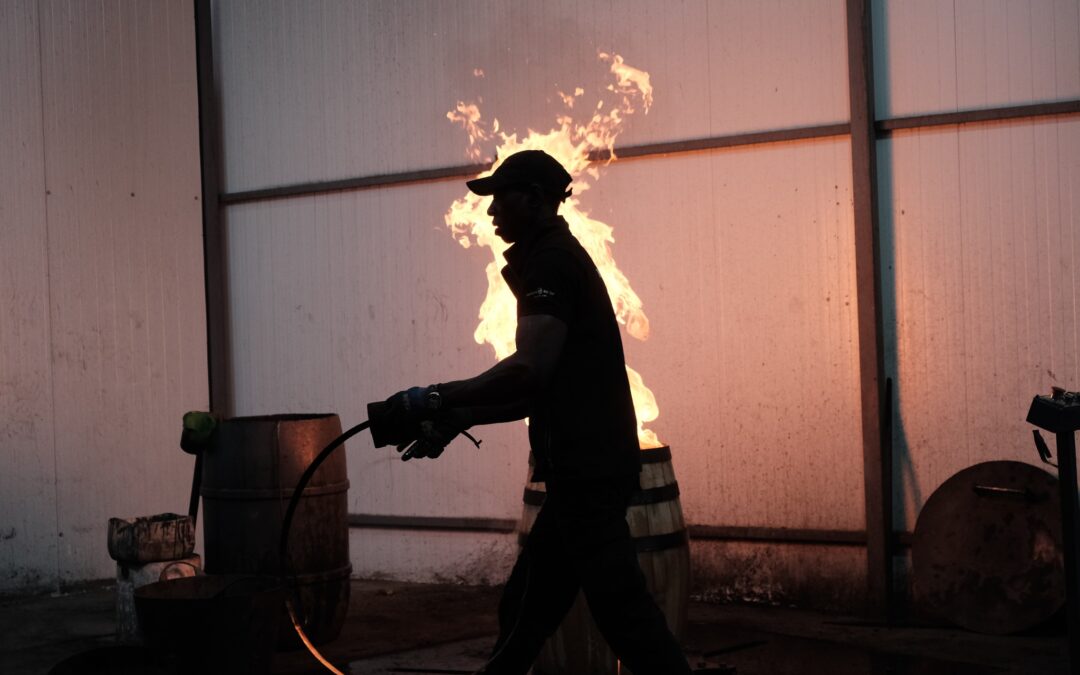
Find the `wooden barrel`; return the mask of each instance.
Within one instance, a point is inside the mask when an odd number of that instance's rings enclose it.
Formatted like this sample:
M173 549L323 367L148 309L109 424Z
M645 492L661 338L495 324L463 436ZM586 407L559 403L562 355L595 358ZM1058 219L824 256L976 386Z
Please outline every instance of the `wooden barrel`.
M232 418L223 421L216 430L210 448L204 453L202 483L205 570L211 574L279 575L279 536L284 513L301 475L318 453L343 431L337 414L299 414ZM351 567L348 548L346 453L341 447L321 465L306 488L292 520L286 569L290 574L290 587L306 632L314 643L323 643L338 637L349 605ZM286 615L278 633L280 648L299 648L301 644Z
M641 450L642 467L640 490L633 495L626 517L638 552L638 559L654 599L666 617L669 628L680 639L686 623L689 591L689 556L688 539L679 498L679 488L674 475L669 447ZM579 592L577 599L558 630L549 638L533 666L535 675L629 675L628 669L622 668L593 621L583 594ZM528 482L524 492L524 509L518 528L519 544L523 545L546 496L544 482Z

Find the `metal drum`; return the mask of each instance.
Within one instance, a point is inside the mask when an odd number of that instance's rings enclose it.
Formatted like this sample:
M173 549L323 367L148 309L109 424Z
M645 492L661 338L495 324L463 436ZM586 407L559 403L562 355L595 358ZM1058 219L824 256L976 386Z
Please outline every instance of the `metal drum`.
M638 559L653 598L665 616L669 627L677 639L681 638L686 623L689 594L689 556L688 539L679 498L679 489L673 472L670 447L641 450L642 468L639 491L632 497L626 518L638 552ZM579 675L629 675L629 670L620 665L593 621L583 594L579 592L577 599L561 625L547 641L535 663L533 672L539 675L558 675L564 673ZM529 482L524 492L524 509L518 528L519 544L523 544L539 512L546 494L544 483Z
M1065 604L1065 581L1058 478L1037 467L1016 461L994 461L977 464L952 476L931 495L918 517L912 546L913 588L916 601L925 610L974 632L1004 634L1028 629L1048 619Z
M281 571L278 550L281 525L289 500L304 470L322 449L343 431L337 414L300 414L233 418L219 424L209 450L204 454L201 492L204 506L205 570L211 574L237 574L278 575ZM287 569L298 612L309 637L318 644L338 637L349 605L351 567L348 547L346 455L341 447L322 464L303 493L291 525ZM299 648L300 642L286 616L278 644L283 648Z

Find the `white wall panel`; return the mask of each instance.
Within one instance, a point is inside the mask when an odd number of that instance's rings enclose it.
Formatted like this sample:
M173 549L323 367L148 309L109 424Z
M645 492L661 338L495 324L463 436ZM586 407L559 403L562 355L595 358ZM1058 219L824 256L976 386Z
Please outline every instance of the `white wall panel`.
M4 122L0 126L0 590L50 588L56 581L56 498L52 427L52 381L50 376L47 235L37 5L30 0L0 3L0 117Z
M465 187L458 181L240 205L227 209L234 377L237 415L327 411L339 414L345 428L366 419L366 403L384 398L405 387L458 379L479 373L495 363L492 351L473 340L479 307L487 288L483 269L491 255L485 250L461 248L443 224L443 212ZM516 517L525 478L528 446L523 423L481 429L482 450L460 439L437 461L401 462L393 448L374 449L367 434L349 442L350 512L410 515Z
M837 139L614 163L582 198L584 208L615 227L615 258L645 302L653 333L647 344L625 337L629 358L657 395L662 415L655 427L672 447L688 519L711 524L854 529L862 527L862 480L848 142ZM450 181L235 206L228 209L236 388L239 414L334 410L350 425L364 417L363 405L407 386L474 375L493 363L489 349L475 345L472 335L486 283L487 250L461 249L442 224L442 213L465 189L461 182ZM368 513L518 517L525 474L526 438L521 424L481 429L484 445L478 453L461 440L439 461L400 463L392 450L372 450L366 437L350 444L351 510Z
M846 139L827 139L770 146L759 146L614 164L586 198L599 218L615 226L615 257L641 296L652 325L647 343L625 337L628 359L657 394L661 417L652 425L672 448L686 516L693 523L768 527L858 529L863 527L862 461L849 145Z
M97 2L41 2L42 70L47 204L55 434L56 467L60 581L112 576L114 568L105 548L107 518L186 510L192 460L177 449L180 418L186 410L207 407L206 339L203 279L194 28L190 2L101 1Z
M517 535L513 533L475 533L357 528L350 530L349 545L354 575L363 578L388 579L411 582L495 585L506 582L518 551Z
M619 143L632 144L845 121L848 116L844 5L841 0L707 2L703 0L604 2L440 2L436 0L289 2L277 3L231 1L214 4L215 55L222 106L226 191L462 164L466 160L464 134L444 117L459 100L479 101L487 120L497 116L505 130L550 129L564 107L556 92L584 87L586 112L603 94L612 77L597 59L597 51L618 52L632 65L650 72L656 101L648 117L638 112Z
M1080 3L1076 0L957 0L945 3L939 0L875 0L872 9L874 25L876 110L878 118L985 108L1080 98Z
M1080 381L1080 211L1076 210L1080 184L1080 120L1066 118L961 129L949 128L897 134L879 145L886 255L895 266L895 278L886 278L888 326L895 326L886 337L892 372L896 372L900 418L896 423L897 526L912 529L919 510L933 491L952 474L976 462L1008 458L1038 464L1025 416L1032 396L1055 385L1075 389Z

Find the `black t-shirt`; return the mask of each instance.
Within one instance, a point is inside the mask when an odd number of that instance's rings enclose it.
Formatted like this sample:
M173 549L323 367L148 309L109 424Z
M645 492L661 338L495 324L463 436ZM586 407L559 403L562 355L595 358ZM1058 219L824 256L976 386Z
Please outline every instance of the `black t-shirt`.
M534 480L589 478L626 478L637 475L641 468L635 416L618 325L603 281L593 262L560 216L542 223L532 236L515 244L504 254L508 264L501 272L518 301L518 317L545 314L561 319L568 327L566 341L547 388L534 399L530 408L529 438L535 465Z

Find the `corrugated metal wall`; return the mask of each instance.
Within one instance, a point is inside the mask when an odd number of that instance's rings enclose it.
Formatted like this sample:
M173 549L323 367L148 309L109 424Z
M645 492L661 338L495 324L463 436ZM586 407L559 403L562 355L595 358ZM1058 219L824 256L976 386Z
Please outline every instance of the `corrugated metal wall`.
M405 2L322 0L315 2L286 1L270 8L261 2L217 2L214 6L215 53L222 96L225 189L232 192L273 185L463 164L465 142L444 117L460 99L482 99L482 108L515 129L549 129L556 114L566 111L556 92L582 87L594 97L612 82L606 68L597 61L597 51L616 52L650 73L657 90L656 108L647 116L636 115L621 140L627 144L845 121L847 116L844 4L838 0L727 2L634 0L619 2L508 2L411 0Z
M190 2L67 3L26 0L0 5L0 138L5 150L0 167L0 406L0 591L112 574L103 546L105 517L183 508L190 461L175 451L175 421L184 410L207 405L193 37ZM215 3L214 24L226 191L464 164L465 137L444 118L459 99L476 100L507 129L550 128L562 104L556 92L580 86L597 98L609 80L597 50L616 52L653 76L655 107L629 120L620 146L845 121L848 113L843 2L347 2ZM688 521L702 525L859 530L864 524L849 144L838 137L615 162L582 200L587 210L615 227L615 257L644 301L654 329L648 343L626 339L629 358L658 396L660 437L672 445ZM1068 117L895 132L878 143L888 371L897 379L897 528L909 529L932 491L957 469L988 459L1035 460L1023 416L1032 393L1080 382L1078 294L1080 121ZM239 413L334 410L349 424L364 417L364 404L404 386L467 376L492 363L471 337L485 285L486 252L459 248L442 225L442 213L465 188L454 180L233 205L226 208L233 369ZM882 118L1080 98L1080 4L1075 0L994 1L874 0L876 115ZM349 453L353 513L514 518L526 469L523 426L483 428L484 450L459 445L437 462L403 464L357 440ZM694 542L697 587L721 595L787 601L807 590L840 605L857 601L866 567L859 547ZM414 579L500 580L515 549L510 535L353 530L355 571Z
M1080 387L1080 219L1080 120L1072 116L898 132L878 143L882 230L885 242L886 346L890 372L896 373L898 417L895 429L896 515L898 529L913 529L921 506L941 483L960 469L985 460L1010 459L1039 464L1025 417L1032 395L1049 392L1051 386ZM878 117L894 117L1080 98L1080 4L1074 0L1015 2L960 1L953 3L893 1L875 3L876 72Z
M0 129L0 201L0 380L0 453L2 468L0 481L0 589L47 586L55 583L57 560L56 503L51 369L49 343L46 207L40 85L41 69L38 46L38 16L34 2L0 4L0 116L5 122Z
M465 136L444 117L459 100L476 101L507 130L549 129L563 108L556 91L584 87L587 105L599 98L611 78L596 52L615 52L651 75L656 100L650 113L630 118L620 144L633 144L841 122L847 118L844 4L813 2L454 3L424 2L216 3L215 54L222 97L225 186L230 191L467 163ZM657 395L662 413L654 428L673 448L685 511L691 523L860 530L863 516L849 143L835 138L615 162L583 198L585 209L615 227L614 256L644 301L653 326L649 342L626 341L630 361ZM241 414L335 410L347 424L364 418L364 404L406 386L470 376L491 365L491 352L471 339L485 286L486 251L462 249L443 227L443 212L466 188L454 180L227 206L236 410ZM527 460L523 425L482 428L483 450L455 446L437 462L399 463L394 453L354 440L350 454L350 508L353 513L511 518L518 516ZM419 579L499 580L514 550L511 536L356 530L352 542L356 572ZM863 570L856 551L807 553L841 568L836 586L856 589ZM704 543L698 553L705 566L730 558L727 549ZM755 573L801 563L775 558L757 562Z
M0 591L54 588L70 581L113 576L115 568L106 551L107 518L186 509L192 460L177 450L179 420L184 410L207 407L206 351L193 16L190 2L126 0L73 3L21 0L0 5L0 239Z

